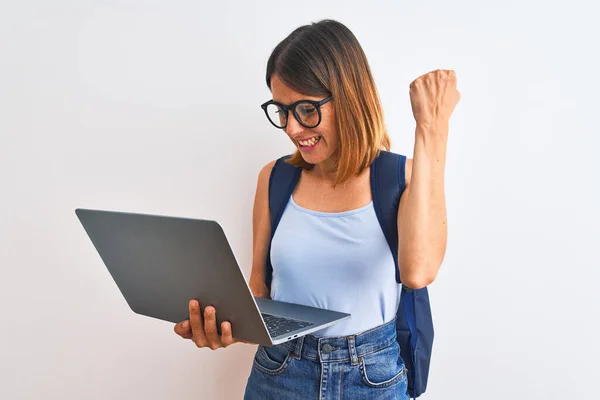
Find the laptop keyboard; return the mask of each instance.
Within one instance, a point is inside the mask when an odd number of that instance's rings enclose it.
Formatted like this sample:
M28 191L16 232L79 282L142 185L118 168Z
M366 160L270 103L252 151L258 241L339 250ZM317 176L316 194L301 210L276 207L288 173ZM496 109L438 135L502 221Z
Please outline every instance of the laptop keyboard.
M275 337L289 333L296 330L310 326L315 324L310 322L292 319L287 318L264 313L261 313L264 320L271 336L271 337Z

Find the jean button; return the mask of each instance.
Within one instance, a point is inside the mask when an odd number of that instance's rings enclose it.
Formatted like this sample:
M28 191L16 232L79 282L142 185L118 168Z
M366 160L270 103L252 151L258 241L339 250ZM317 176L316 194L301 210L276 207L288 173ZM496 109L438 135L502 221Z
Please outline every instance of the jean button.
M325 355L326 354L330 353L333 349L333 347L329 344L324 344L322 348L322 351Z

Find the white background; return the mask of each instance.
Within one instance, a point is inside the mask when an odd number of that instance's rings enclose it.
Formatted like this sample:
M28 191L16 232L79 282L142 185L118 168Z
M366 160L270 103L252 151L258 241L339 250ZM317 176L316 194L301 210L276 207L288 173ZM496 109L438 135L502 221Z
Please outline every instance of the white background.
M175 336L171 324L132 314L73 213L76 206L216 219L223 225L248 278L251 258L251 210L258 171L264 164L294 149L286 137L270 125L258 105L271 98L264 81L266 61L273 47L297 26L328 17L343 22L355 33L368 56L381 95L394 151L413 156L414 128L407 85L418 76L436 68L456 69L462 99L451 121L446 180L450 239L446 258L431 292L436 335L427 399L597 399L599 343L600 218L598 112L599 77L597 6L585 1L389 1L269 2L227 1L1 1L0 12L0 399L236 399L242 396L255 347L240 344L220 351L201 350Z

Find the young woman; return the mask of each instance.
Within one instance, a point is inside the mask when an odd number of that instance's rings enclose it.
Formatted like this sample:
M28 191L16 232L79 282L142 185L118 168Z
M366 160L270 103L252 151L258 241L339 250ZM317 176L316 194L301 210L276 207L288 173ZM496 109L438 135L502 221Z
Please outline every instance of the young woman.
M272 242L271 255L273 273L270 291L265 282L265 263L270 237L270 220L268 200L269 177L275 161L269 163L259 173L253 215L253 261L250 285L253 295L351 313L352 318L304 337L271 347L258 346L244 399L408 399L406 370L396 341L395 320L402 286L396 282L394 261L374 211L369 176L371 164L382 149L389 150L390 141L384 125L382 108L366 57L358 41L349 29L339 22L324 20L295 30L276 47L268 60L266 81L273 98L262 106L270 122L288 136L297 149L288 162L302 169L301 176L285 210ZM414 157L406 161L406 186L401 198L398 214L399 249L398 262L402 284L412 288L424 288L435 279L444 256L447 238L444 175L449 119L459 99L454 71L437 69L411 82L409 94L416 123ZM215 349L237 343L228 321L221 325L221 337L217 333L215 308L207 306L201 319L199 303L193 299L190 303L190 319L175 325L175 332L199 346Z

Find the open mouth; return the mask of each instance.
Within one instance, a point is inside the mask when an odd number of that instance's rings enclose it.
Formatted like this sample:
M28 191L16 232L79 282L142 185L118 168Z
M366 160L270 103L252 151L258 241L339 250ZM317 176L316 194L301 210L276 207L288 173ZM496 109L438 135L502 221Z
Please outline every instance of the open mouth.
M314 147L320 141L322 137L320 136L316 136L311 138L310 139L299 141L298 142L301 147L308 148Z

